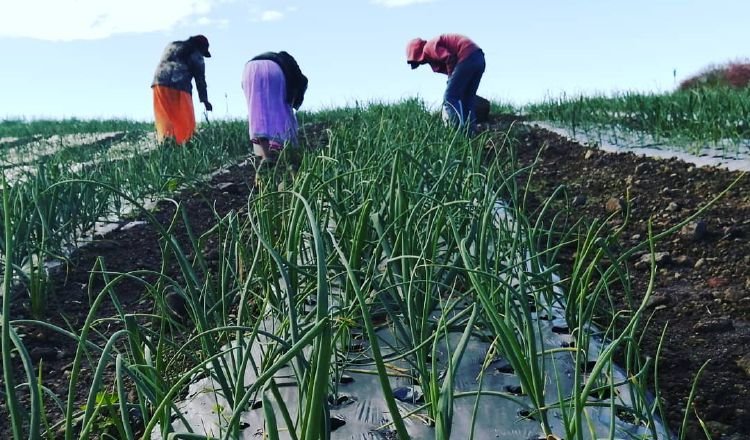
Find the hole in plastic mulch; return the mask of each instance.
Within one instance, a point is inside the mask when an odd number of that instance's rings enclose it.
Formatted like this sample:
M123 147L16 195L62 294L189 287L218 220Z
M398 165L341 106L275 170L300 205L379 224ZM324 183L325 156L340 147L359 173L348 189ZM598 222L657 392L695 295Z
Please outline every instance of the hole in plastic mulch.
M507 392L514 395L519 396L524 394L521 386L519 385L506 385L504 388L506 392Z
M539 419L537 413L529 410L527 409L522 409L518 411L518 416L522 419L532 421L539 421Z

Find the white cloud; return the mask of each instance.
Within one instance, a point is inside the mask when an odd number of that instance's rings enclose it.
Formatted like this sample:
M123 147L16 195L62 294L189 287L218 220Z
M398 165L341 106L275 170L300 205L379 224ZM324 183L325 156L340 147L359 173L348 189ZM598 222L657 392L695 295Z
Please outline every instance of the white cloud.
M219 0L37 0L5 1L0 16L0 37L22 37L56 41L66 41L84 39L99 39L122 33L142 33L167 30L189 19L205 16Z
M204 16L197 19L194 23L200 26L215 26L222 29L226 29L229 24L229 19L215 19Z
M263 11L260 15L260 20L269 22L272 21L276 21L281 20L284 16L285 15L281 12L276 10L265 10L267 11Z
M430 3L436 0L372 0L372 4L381 5L389 8L409 6L415 4L426 3Z

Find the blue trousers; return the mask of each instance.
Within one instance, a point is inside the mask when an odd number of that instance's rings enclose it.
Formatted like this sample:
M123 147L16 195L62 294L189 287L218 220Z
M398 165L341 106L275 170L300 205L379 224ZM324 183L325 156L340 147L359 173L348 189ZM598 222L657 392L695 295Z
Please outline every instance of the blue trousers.
M458 63L452 73L448 78L443 105L450 123L454 126L461 128L467 126L471 132L476 120L475 109L476 94L480 81L485 69L485 59L484 54L481 49L472 53L468 58Z

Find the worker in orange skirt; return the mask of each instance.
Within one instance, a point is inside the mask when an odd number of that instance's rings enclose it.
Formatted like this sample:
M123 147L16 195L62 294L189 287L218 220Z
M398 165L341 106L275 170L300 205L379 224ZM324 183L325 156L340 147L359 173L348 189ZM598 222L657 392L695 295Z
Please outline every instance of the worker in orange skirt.
M194 132L196 124L192 96L192 80L195 80L200 102L204 104L206 111L212 111L212 106L207 97L207 88L205 78L205 69L204 58L210 56L208 39L202 35L197 35L183 41L175 41L169 44L165 49L155 73L152 87L157 138L160 143L169 138L174 138L177 144L183 144L191 138Z

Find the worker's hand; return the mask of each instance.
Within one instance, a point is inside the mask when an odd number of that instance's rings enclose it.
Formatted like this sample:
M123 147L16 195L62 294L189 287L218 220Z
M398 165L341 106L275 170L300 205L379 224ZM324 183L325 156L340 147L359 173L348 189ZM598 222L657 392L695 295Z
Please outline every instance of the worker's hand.
M207 100L204 104L206 111L212 111L212 104L209 102Z

